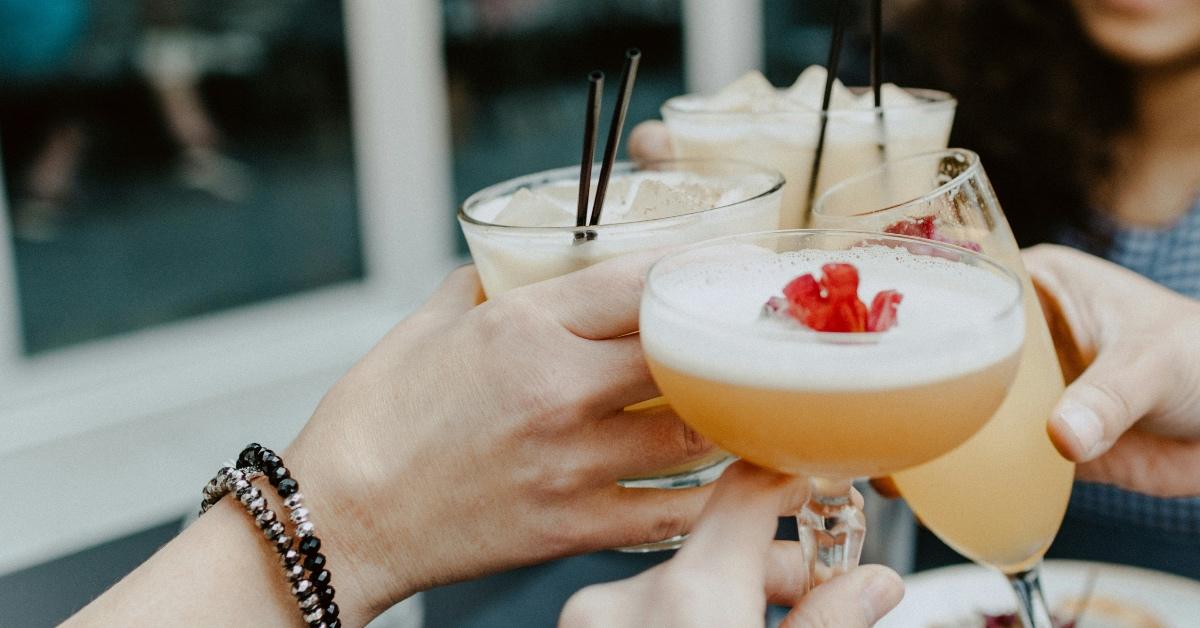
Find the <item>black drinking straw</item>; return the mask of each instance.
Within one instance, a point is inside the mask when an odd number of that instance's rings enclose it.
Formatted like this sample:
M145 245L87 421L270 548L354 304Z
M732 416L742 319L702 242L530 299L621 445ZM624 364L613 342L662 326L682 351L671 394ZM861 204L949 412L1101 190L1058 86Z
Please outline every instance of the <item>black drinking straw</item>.
M882 97L881 88L882 80L881 76L882 70L882 0L871 0L871 48L870 71L870 81L874 96L874 107L878 108L882 107Z
M887 139L881 88L882 84L882 0L871 0L871 45L870 78L880 135L879 150L881 157L885 159Z
M810 179L808 193L808 203L810 207L815 195L823 153L832 89L838 70L844 30L844 24L845 4L844 0L836 0L834 20L827 65L827 75L824 87L818 137Z
M595 196L590 215L589 226L594 226L599 224L607 187L617 152L635 80L641 53L637 48L630 48L626 52L617 99L608 135L600 173L598 178Z
M602 71L592 71L588 77L588 93L580 174L577 206L576 227L582 227L587 224L589 207L590 183L596 140L596 134L599 123L604 76Z

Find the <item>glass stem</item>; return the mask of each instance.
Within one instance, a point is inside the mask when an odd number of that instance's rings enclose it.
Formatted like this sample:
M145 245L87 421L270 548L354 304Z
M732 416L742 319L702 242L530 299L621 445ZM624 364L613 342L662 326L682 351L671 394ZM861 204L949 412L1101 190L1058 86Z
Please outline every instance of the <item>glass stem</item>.
M1018 600L1017 610L1023 626L1027 628L1054 628L1053 622L1041 588L1039 564L1028 570L1007 576Z
M812 482L812 494L797 518L809 572L807 586L809 590L822 583L857 566L860 558L866 527L863 512L852 500L852 485L850 480L829 480L814 478Z

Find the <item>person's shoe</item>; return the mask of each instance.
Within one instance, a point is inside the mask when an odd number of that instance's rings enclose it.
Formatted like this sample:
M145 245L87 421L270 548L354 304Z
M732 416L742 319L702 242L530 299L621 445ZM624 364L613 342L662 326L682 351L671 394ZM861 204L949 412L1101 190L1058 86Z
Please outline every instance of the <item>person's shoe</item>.
M248 198L252 185L249 169L241 162L212 149L193 148L185 151L179 171L180 180L189 188L205 192L219 199L233 203L243 202Z

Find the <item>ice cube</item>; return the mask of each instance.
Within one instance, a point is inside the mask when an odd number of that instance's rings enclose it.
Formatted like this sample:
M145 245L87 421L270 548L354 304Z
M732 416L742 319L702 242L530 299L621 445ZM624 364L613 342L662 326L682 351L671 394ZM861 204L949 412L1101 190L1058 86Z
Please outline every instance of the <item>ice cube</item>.
M538 193L558 204L568 208L577 208L578 196L578 184L572 183L547 186L539 189ZM630 189L629 176L614 176L610 179L606 192L605 208L610 208L615 205L627 203ZM597 181L593 180L589 190L589 208L594 202ZM599 168L598 166L593 169L594 173L598 174Z
M556 202L551 198L527 188L522 188L516 192L506 205L497 215L494 222L502 225L532 227L569 226L574 225L576 213L563 204Z
M757 70L746 73L732 83L726 86L708 99L707 108L717 111L754 111L773 108L777 97L775 87Z
M823 66L817 65L811 65L802 72L793 85L784 92L784 97L790 101L803 104L814 109L821 109L827 72ZM832 87L830 105L830 109L844 109L854 107L856 103L855 95L849 91L840 80L835 79Z
M918 103L920 99L902 88L893 83L886 83L881 86L881 94L882 102L885 107L896 106L906 106Z
M612 207L622 205L628 202L631 188L629 177L611 178L606 190L604 207ZM596 189L593 183L591 194L593 205Z
M716 206L721 197L721 190L696 183L687 183L679 185L671 185L655 179L648 179L641 182L638 186L628 209L619 220L625 222L665 218L712 208Z
M893 83L886 83L881 86L881 98L884 108L909 106L917 103L919 99ZM874 108L874 96L872 90L868 89L857 97L853 108L866 110Z
M578 187L577 183L562 183L546 185L538 189L537 194L559 205L566 207L576 206L577 201Z

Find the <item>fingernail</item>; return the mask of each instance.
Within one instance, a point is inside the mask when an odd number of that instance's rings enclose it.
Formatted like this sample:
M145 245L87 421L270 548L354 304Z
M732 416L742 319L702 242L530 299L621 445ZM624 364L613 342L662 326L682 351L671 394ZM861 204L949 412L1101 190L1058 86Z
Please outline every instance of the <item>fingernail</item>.
M873 625L897 605L903 595L903 583L899 576L890 570L881 570L871 575L863 590L862 602L868 618L868 623Z
M1091 409L1081 404L1071 401L1065 401L1059 411L1059 417L1068 427L1079 444L1084 458L1090 459L1097 455L1103 438L1103 427L1098 415Z

